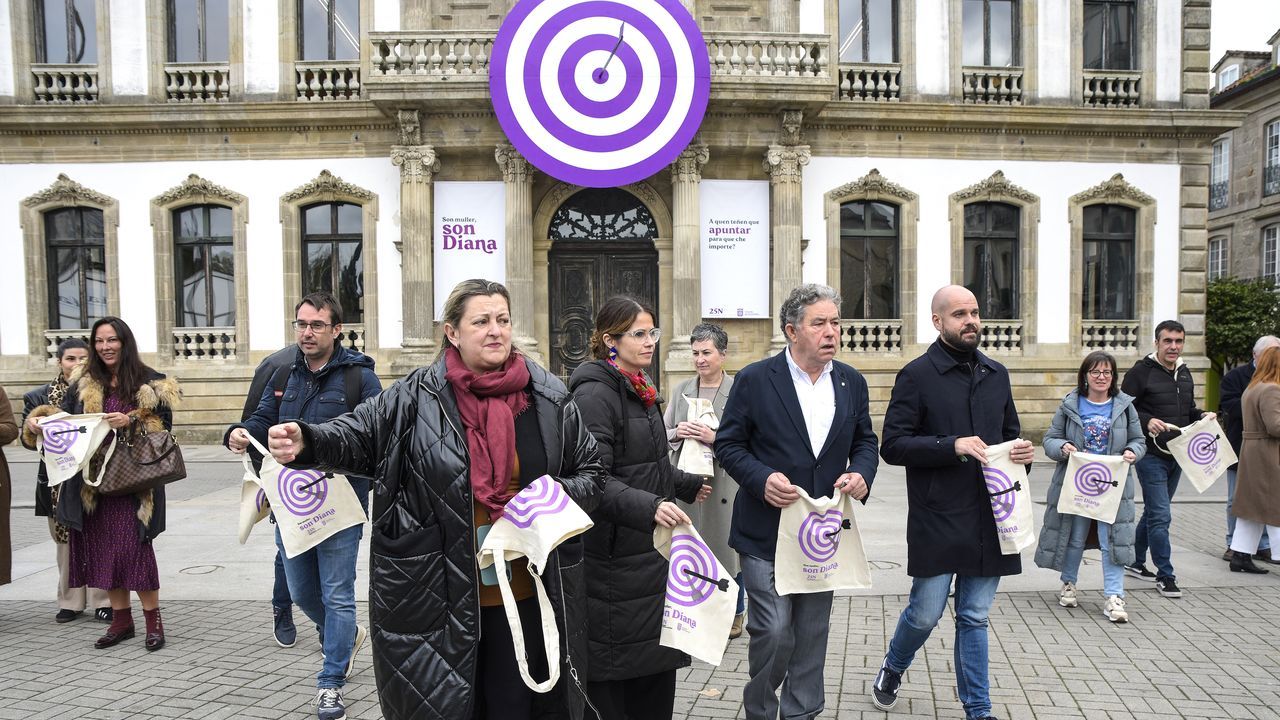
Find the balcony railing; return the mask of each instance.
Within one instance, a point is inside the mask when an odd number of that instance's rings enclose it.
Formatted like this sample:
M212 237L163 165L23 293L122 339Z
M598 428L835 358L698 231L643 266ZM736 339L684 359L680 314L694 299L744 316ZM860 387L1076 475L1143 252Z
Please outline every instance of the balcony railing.
M827 35L799 35L788 33L712 33L705 34L712 76L785 77L795 78L806 77L825 78L829 76L826 52L830 39Z
M1082 325L1082 333L1081 344L1086 351L1101 350L1109 352L1132 352L1138 350L1138 322L1121 320L1083 320Z
M164 68L166 83L167 102L188 103L228 102L230 89L230 75L228 63L167 63Z
M901 65L895 64L841 63L839 67L839 98L846 100L881 102L897 102L900 98Z
M844 329L841 345L843 351L860 354L877 353L900 353L902 349L902 322L898 319L851 319L840 321Z
M33 64L31 68L35 101L39 103L59 104L96 102L99 96L98 69L96 65L71 64Z
M962 71L962 81L963 99L964 103L1015 105L1021 104L1023 69L1018 67L965 67Z
M1228 206L1228 195L1229 183L1225 181L1220 182L1211 183L1209 187L1209 210L1213 211L1223 209Z
M1264 196L1270 196L1280 194L1280 165L1268 165L1264 167L1263 178L1263 192Z
M236 356L236 335L234 327L187 327L189 328L173 328L173 354L176 359L196 361L211 360L233 360Z
M365 350L365 327L363 324L349 323L343 323L342 328L342 332L338 339L342 346L362 352Z
M301 101L318 101L355 100L360 98L360 70L358 61L326 61L299 61L295 63L297 99Z
M1021 320L983 320L980 347L984 353L1000 355L1017 354L1022 352L1022 329L1023 325Z
M43 335L45 339L45 350L47 359L50 364L55 364L58 346L64 341L70 339L78 339L87 343L89 342L89 328L83 329L71 329L49 330L44 331Z
M423 76L430 79L446 80L452 77L482 77L487 79L489 58L492 53L494 34L480 33L465 37L454 34L427 32L371 34L372 76Z
M1101 107L1138 107L1140 103L1140 87L1141 73L1133 71L1095 70L1084 70L1083 100L1085 105Z

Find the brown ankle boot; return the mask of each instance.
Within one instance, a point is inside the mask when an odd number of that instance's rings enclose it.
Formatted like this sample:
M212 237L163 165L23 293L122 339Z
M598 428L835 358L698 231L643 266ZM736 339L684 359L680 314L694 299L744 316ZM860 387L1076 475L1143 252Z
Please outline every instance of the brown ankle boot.
M145 643L146 651L155 651L163 647L165 643L165 637L164 630L159 608L152 610L148 610L144 609L144 615L147 629Z
M111 647L125 640L133 638L135 634L135 628L131 613L131 608L114 609L112 622L105 634L96 641L94 647L98 649L103 649Z

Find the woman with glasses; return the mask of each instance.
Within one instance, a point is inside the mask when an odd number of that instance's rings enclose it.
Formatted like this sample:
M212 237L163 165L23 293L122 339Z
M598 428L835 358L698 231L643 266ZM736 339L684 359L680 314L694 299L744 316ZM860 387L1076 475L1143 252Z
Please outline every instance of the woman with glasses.
M1114 524L1096 521L1089 517L1059 514L1057 506L1065 479L1070 455L1078 451L1102 455L1122 455L1132 476L1132 465L1145 454L1146 444L1133 398L1118 389L1116 360L1108 353L1097 351L1086 356L1077 374L1077 388L1068 393L1055 414L1042 443L1047 456L1058 463L1048 490L1045 514L1035 558L1036 565L1060 571L1063 585L1059 593L1059 606L1075 609L1079 603L1076 581L1084 550L1089 547L1101 549L1105 603L1102 612L1113 623L1128 622L1124 603L1123 568L1134 561L1136 521L1133 478L1127 481Z
M1268 571L1253 564L1252 557L1257 551L1264 526L1271 538L1280 538L1280 347L1273 347L1264 351L1257 360L1255 373L1241 399L1241 417L1243 429L1236 493L1231 510L1237 520L1231 546L1231 571L1262 574Z
M590 660L587 671L589 695L602 720L672 717L677 669L691 663L685 653L659 645L668 563L654 548L653 533L655 523L668 528L691 520L672 500L703 501L711 491L701 478L675 469L669 461L666 430L659 407L660 397L645 370L651 366L660 336L652 309L632 297L617 296L607 299L598 310L590 347L596 360L580 365L571 375L569 387L577 401L589 432L595 437L603 465L609 477L598 512L592 514L595 525L586 535L586 574Z

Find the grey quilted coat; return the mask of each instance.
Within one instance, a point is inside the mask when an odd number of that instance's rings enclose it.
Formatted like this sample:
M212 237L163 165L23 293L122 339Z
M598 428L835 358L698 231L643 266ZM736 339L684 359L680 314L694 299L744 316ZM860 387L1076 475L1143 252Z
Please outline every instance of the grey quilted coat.
M1066 473L1068 456L1061 451L1068 441L1078 449L1084 449L1084 430L1078 410L1078 390L1072 390L1060 405L1044 438L1043 445L1046 455L1058 462L1046 496L1046 509L1035 557L1035 565L1060 571L1063 567L1070 532L1064 532L1063 516L1056 509ZM1127 449L1132 451L1139 460L1146 453L1146 442L1132 397L1122 392L1113 398L1108 455L1120 455ZM1136 476L1131 464L1128 478L1116 518L1110 531L1112 560L1120 565L1132 565L1135 561L1136 509L1134 499ZM1096 543L1089 542L1088 547L1098 547Z
M352 411L326 423L302 426L306 451L290 467L315 467L373 478L369 605L374 669L382 712L387 720L465 720L472 717L477 687L485 678L476 678L479 619L472 498L466 437L442 360L413 372ZM547 470L586 512L597 507L606 478L594 444L562 382L526 359L531 378L530 390L547 456ZM550 693L535 696L535 716L581 719L585 700L586 612L582 573L583 545L580 536L559 546L542 574L561 635L561 680Z

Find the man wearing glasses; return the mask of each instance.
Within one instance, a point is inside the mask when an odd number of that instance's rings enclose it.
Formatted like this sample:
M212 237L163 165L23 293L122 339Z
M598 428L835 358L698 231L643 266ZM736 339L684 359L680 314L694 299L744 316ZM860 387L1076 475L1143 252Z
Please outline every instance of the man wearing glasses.
M256 410L245 422L230 427L223 442L232 452L241 453L248 449L250 435L266 447L268 429L278 423L299 420L309 423L322 423L350 411L358 403L381 392L381 385L373 370L375 360L336 342L341 333L342 310L334 295L323 291L307 295L295 307L296 356L285 378L276 379L264 389ZM363 525L357 525L334 534L309 551L283 561L291 598L318 627L323 656L322 668L317 676L317 703L319 720L332 720L346 716L340 690L354 668L355 658L367 636L366 628L356 623L355 593L356 563ZM348 477L367 514L369 478ZM276 546L283 550L278 530Z

